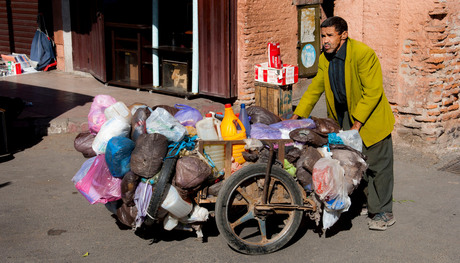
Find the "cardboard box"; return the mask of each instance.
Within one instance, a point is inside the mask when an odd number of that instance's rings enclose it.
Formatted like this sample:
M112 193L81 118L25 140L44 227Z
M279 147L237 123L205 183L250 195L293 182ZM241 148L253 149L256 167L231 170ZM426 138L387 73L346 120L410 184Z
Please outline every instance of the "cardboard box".
M268 67L268 62L266 63L262 63L254 65L255 75L255 81L272 84L277 85L286 85L293 84L298 82L298 67L293 65L287 64L283 64L283 68L279 69Z

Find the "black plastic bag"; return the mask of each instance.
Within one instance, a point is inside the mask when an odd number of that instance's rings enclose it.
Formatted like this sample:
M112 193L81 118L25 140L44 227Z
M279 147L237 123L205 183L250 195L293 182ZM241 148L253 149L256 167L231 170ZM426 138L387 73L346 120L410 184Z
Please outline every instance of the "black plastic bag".
M136 141L136 145L131 155L130 165L131 171L140 176L146 178L150 178L160 171L162 166L164 157L166 156L168 148L168 139L163 135L156 133L152 134L141 134Z
M300 142L305 143L310 146L316 147L320 147L328 143L328 138L322 136L316 132L311 129L307 128L299 128L294 130L289 133L289 136L292 140Z
M330 118L317 118L312 116L311 119L315 122L316 126L315 130L320 133L324 134L333 133L338 133L340 129L340 127L338 123L332 119Z
M252 106L247 108L247 112L250 117L251 124L252 123L262 123L268 125L282 121L281 118L268 110L262 107L258 106Z
M146 126L146 121L149 116L150 116L151 112L147 107L143 107L137 109L131 120L131 139L135 142L141 134L145 134L147 133Z
M190 190L194 191L199 189L201 185L208 177L212 175L212 171L211 167L200 159L196 157L188 156L184 156L177 161L176 168L176 173L173 179L173 185L183 189Z
M125 204L129 207L133 206L135 205L134 198L137 186L138 186L139 182L139 178L134 172L130 171L129 172L125 174L122 180L121 185L121 196L124 204Z
M85 158L90 158L96 156L96 154L93 149L92 146L94 139L97 136L88 131L86 131L78 134L74 141L74 147L77 151L82 153Z

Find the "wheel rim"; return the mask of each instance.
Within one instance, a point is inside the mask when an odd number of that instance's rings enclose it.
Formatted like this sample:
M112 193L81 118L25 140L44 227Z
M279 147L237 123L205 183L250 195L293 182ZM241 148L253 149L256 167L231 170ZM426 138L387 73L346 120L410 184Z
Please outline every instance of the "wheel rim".
M267 215L263 215L262 212L255 209L256 204L261 204L262 202L264 179L265 175L261 173L247 177L232 189L226 202L225 214L229 228L234 236L247 245L262 246L276 242L282 239L292 225L294 220L295 211L278 210L274 210ZM294 204L293 194L288 189L282 180L273 175L271 175L270 184L267 201L268 204Z

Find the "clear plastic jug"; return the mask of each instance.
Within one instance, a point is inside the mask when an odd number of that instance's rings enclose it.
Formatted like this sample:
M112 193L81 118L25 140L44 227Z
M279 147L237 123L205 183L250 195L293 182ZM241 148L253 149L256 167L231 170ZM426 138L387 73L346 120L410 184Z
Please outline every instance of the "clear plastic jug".
M196 126L198 137L204 141L209 140L222 140L221 131L221 121L213 117L211 113L207 113L204 118L196 123ZM225 145L208 145L207 146L205 142L204 147L205 151L210 157L216 167L218 171L222 171L225 166Z

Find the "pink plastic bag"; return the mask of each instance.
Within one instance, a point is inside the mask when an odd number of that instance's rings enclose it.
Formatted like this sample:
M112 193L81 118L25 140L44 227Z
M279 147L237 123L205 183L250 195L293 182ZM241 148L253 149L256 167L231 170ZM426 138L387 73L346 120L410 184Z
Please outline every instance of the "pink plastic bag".
M106 119L104 112L106 108L112 105L117 102L114 98L108 95L98 95L96 96L95 96L88 115L88 121L89 129L93 134L97 134L99 131L102 125L105 123Z
M86 175L79 181L74 185L77 189L91 204L98 203L102 203L104 204L111 201L115 201L121 199L121 179L113 177L110 172L107 166L105 159L105 155L101 154L96 157L93 163L89 169Z

